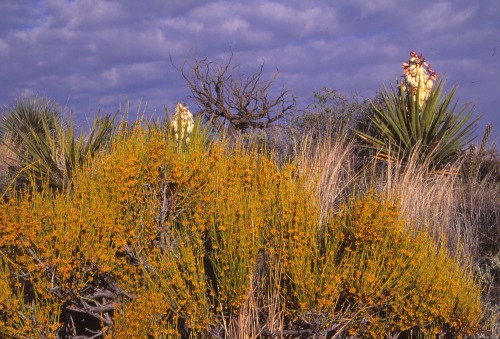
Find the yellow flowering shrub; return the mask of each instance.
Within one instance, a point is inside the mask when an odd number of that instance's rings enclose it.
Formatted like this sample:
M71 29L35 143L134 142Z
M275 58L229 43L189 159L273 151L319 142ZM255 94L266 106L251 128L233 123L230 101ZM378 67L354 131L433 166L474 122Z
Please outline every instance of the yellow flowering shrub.
M389 333L403 332L425 334L432 338L435 334L451 334L457 337L470 334L477 329L482 315L479 284L473 279L470 265L459 264L449 255L444 247L439 247L428 234L406 229L405 222L400 215L396 204L386 201L371 194L352 200L341 214L336 217L335 227L340 227L342 241L337 271L342 272L343 295L344 309L347 302L353 317L356 319L350 329L357 333L363 333L364 337L378 338Z
M396 205L369 194L348 202L337 215L330 214L320 220L320 204L293 163L278 167L270 156L222 141L207 142L207 137L194 126L189 145L179 145L174 135L157 126L138 123L132 126L123 125L114 137L109 150L100 154L75 176L70 190L55 193L47 189L11 194L9 199L0 202L0 335L4 337L61 337L101 335L107 338L141 338L237 336L255 337L261 333L277 336L283 330L311 335L322 334L345 336L356 333L368 339L401 333L465 335L474 331L481 315L480 291L467 267L456 262L425 234L407 230Z
M282 205L279 221L272 226L271 242L265 246L271 255L271 272L273 265L279 266L280 275L274 280L275 287L282 295L282 310L293 323L304 324L315 328L315 333L360 335L364 338L380 338L401 333L432 338L437 334L446 334L458 337L470 334L477 330L482 314L479 284L473 279L471 267L457 263L443 248L439 248L427 234L406 229L406 223L400 215L397 205L370 194L350 200L337 215L330 215L318 228L318 206L312 198L301 192L299 200L289 199L294 194L287 191L290 206Z

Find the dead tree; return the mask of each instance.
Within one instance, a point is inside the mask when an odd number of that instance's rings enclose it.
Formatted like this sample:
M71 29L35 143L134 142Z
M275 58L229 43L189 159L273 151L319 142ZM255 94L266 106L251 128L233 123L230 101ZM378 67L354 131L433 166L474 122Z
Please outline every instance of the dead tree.
M251 76L241 75L239 67L232 65L232 55L227 61L200 59L196 59L193 64L187 64L179 70L191 92L190 98L194 100L199 110L198 115L202 115L206 122L211 122L218 131L226 131L231 135L251 129L265 129L271 124L283 118L292 112L296 104L295 97L288 90L281 90L276 96L272 95L270 90L276 79L277 72L268 80L263 79L263 63Z

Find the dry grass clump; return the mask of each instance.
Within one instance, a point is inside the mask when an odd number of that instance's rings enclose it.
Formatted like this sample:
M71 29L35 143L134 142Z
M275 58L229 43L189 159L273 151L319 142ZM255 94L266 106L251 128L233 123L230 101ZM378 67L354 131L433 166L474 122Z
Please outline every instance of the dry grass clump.
M423 231L409 228L395 196L371 193L355 195L349 167L349 143L332 144L299 161L277 166L272 157L252 149L223 141L210 141L197 122L188 142L177 140L157 126L138 123L131 126L124 124L115 135L109 147L74 173L70 189L55 193L48 187L11 194L0 206L0 331L6 337L39 337L102 336L112 338L175 337L227 337L312 336L347 337L353 335L371 338L402 334L409 336L466 335L476 331L481 314L480 289L467 264L458 261Z
M308 178L308 188L314 191L316 196L321 200L321 213L323 217L333 210L337 210L339 206L351 193L359 181L360 173L357 173L355 168L354 143L348 139L347 134L339 134L334 140L333 136L326 136L320 141L313 139L311 135L307 134L303 137L297 159L299 169L302 175Z
M450 249L453 253L460 252L464 254L471 254L471 249L460 250L456 247L469 246L471 241L469 231L461 222L458 212L458 207L461 195L461 189L460 179L452 166L449 170L437 172L429 171L427 166L422 166L411 160L404 164L400 162L388 162L384 164L381 175L374 179L374 184L378 191L389 197L394 197L398 203L407 220L407 227L411 229L424 230L438 242L442 243Z

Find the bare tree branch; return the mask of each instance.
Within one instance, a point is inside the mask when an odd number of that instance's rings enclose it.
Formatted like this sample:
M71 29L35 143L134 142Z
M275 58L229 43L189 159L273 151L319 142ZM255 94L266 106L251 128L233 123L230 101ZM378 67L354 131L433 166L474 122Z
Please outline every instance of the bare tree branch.
M288 90L281 90L277 96L271 96L271 89L275 82L277 76L277 72L268 80L263 79L264 64L251 75L242 75L238 67L232 65L233 55L226 61L201 59L196 59L193 64L185 64L181 69L177 68L186 82L191 92L190 98L194 100L199 110L198 115L202 115L206 122L211 122L216 129L220 131L226 130L232 135L248 129L264 129L292 112L296 103L295 97Z

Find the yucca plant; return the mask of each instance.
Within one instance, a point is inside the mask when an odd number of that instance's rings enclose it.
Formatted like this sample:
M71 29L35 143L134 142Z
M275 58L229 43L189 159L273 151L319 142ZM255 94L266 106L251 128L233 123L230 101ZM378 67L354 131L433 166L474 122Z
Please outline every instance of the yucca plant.
M464 181L468 183L474 184L486 179L489 177L494 181L496 176L495 171L495 156L499 156L495 146L488 148L488 142L493 127L492 124L488 124L485 129L479 148L473 143L470 145L465 155L461 168L461 175ZM500 169L498 165L496 167Z
M412 52L412 57L409 62L403 64L406 75L405 80L397 83L396 88L391 85L390 89L384 88L382 95L383 102L381 110L374 106L373 124L377 131L375 135L370 135L357 131L358 135L368 143L369 147L377 149L384 158L396 158L403 160L416 156L421 164L427 164L432 168L440 168L456 158L459 153L471 139L477 119L471 120L473 113L473 108L468 104L457 110L458 102L452 103L457 90L455 86L449 93L444 94L445 81L439 80L434 87L432 80L436 79L437 73L432 71L421 55Z
M8 141L19 147L23 140L22 135L28 133L32 129L37 133L43 133L44 129L44 120L51 132L55 131L54 123L58 124L62 122L61 109L55 102L49 99L41 97L28 97L17 100L14 105L6 109L2 114L1 131L4 141Z
M11 108L5 112L0 130L2 137L2 142L14 152L20 160L18 165L11 166L10 170L15 174L18 181L24 183L34 182L39 184L46 179L51 187L59 189L66 187L70 180L74 169L81 166L99 150L110 136L115 116L107 115L101 118L96 116L88 136L81 134L76 138L74 125L72 121L68 123L64 120L57 105L50 100L35 98L27 98L19 101Z

